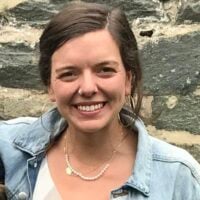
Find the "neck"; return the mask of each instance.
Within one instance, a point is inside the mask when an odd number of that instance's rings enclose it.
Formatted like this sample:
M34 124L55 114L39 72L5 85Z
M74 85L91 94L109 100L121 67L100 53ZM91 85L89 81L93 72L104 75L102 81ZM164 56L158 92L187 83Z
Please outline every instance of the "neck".
M119 150L117 149L116 149L121 142L123 142L122 140L127 133L126 132L119 124L115 126L108 128L105 129L95 133L89 133L81 132L76 130L76 131L70 127L68 129L66 133L66 144L68 149L68 153L70 154L72 158L78 160L86 165L95 165L98 163L106 162L112 155L114 150Z

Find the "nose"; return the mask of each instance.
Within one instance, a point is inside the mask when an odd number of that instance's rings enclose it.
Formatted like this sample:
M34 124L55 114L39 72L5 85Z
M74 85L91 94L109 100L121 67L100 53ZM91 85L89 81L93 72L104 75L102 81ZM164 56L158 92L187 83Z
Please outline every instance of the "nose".
M79 94L82 96L86 97L90 97L97 93L98 89L97 91L97 77L95 77L95 76L92 72L88 71L87 71L83 73L80 84L79 90Z

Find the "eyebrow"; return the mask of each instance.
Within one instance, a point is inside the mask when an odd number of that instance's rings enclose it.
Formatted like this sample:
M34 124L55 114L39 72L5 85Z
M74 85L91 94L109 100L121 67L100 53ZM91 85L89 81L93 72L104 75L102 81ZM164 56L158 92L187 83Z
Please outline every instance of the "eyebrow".
M73 69L77 66L69 65L68 66L64 66L60 68L55 70L56 73L61 73L63 71Z
M103 61L98 63L93 66L95 67L99 67L103 65L111 65L118 66L119 64L117 61L109 60L105 61ZM72 69L76 68L76 65L66 65L68 66L63 66L60 68L55 70L56 73L61 73L63 71Z
M97 66L108 65L113 65L118 66L119 64L117 61L109 60L108 61L104 61L96 64L93 66L99 67Z

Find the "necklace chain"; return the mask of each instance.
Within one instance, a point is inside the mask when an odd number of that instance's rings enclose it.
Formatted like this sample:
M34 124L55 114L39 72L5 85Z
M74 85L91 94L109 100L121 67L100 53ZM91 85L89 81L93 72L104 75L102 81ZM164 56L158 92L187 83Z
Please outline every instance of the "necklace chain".
M126 133L121 139L119 143L116 147L112 152L112 154L110 158L107 163L104 164L104 165L97 175L93 176L86 176L84 175L80 172L75 169L74 168L70 162L68 150L67 139L66 134L65 137L65 141L64 152L65 156L66 164L67 165L65 170L67 175L71 176L72 175L78 176L80 178L85 181L94 181L100 178L105 172L109 167L110 165L110 163L114 156L117 151L117 150L121 145L125 139L127 135Z

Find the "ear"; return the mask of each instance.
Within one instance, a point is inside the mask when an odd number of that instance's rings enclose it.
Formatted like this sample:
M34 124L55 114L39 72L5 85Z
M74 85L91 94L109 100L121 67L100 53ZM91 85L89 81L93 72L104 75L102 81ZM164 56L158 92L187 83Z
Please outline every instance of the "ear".
M132 74L130 70L128 71L126 71L126 75L125 90L125 95L127 96L131 94L132 82Z
M48 95L51 102L55 102L56 101L54 91L52 87L50 86L52 85L48 86Z

